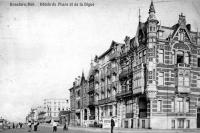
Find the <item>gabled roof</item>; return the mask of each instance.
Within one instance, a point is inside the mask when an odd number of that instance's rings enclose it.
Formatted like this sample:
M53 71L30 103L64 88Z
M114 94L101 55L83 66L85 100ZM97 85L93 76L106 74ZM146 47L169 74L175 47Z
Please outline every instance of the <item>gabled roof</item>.
M124 45L121 43L119 43L113 40L111 43L111 44L108 50L106 50L103 54L98 57L98 59L100 59L104 57L106 55L112 50L115 45L119 46L117 45Z

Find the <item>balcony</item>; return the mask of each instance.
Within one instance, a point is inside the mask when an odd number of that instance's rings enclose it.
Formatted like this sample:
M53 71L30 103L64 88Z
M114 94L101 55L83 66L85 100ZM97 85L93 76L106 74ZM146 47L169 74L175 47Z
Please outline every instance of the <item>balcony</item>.
M111 61L117 59L120 55L120 53L119 52L115 52L111 54L110 53L109 60Z
M128 76L128 69L123 69L121 73L119 75L119 79L122 80L127 78Z
M122 98L127 97L132 95L132 91L130 90L125 90L127 91L122 91L117 93L116 98Z
M105 104L116 101L116 97L114 96L110 96L110 97L99 100L98 101L99 106L100 105Z
M101 105L106 103L106 98L104 99L98 100L98 104Z
M126 113L126 118L133 118L134 113Z
M143 94L144 92L144 86L136 86L138 87L134 87L133 90L133 94Z
M180 68L185 68L183 69L187 68L190 69L190 66L192 65L183 63L179 63L175 65L177 66L175 67Z
M191 91L190 87L180 86L176 86L176 92L179 93L183 93L187 94L191 92Z

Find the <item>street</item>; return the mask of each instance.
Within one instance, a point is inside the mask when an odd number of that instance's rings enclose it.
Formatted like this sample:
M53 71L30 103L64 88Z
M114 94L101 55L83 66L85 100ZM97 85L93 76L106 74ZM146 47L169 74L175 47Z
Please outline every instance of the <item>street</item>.
M115 130L114 128L114 133L181 133L185 132L192 133L199 133L200 131L199 129L189 129L173 130L164 130L158 129L160 130L153 129L155 130L147 129L120 129L116 128ZM69 130L66 132L65 133L97 133L95 132L104 133L110 133L110 129L94 128L85 128L73 127L69 127ZM7 129L3 131L0 131L2 133L31 133L29 132L27 127L24 128L20 129ZM39 126L37 133L53 133L52 130L52 128L48 126ZM64 133L64 131L63 132L62 127L58 127L57 133ZM36 132L32 131L30 132L34 132L34 133Z

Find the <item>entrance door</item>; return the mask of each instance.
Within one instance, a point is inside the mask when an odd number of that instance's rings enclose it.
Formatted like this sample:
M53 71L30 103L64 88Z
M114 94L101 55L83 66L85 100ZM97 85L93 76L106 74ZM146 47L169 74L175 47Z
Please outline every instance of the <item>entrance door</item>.
M197 108L197 128L200 128L200 108Z

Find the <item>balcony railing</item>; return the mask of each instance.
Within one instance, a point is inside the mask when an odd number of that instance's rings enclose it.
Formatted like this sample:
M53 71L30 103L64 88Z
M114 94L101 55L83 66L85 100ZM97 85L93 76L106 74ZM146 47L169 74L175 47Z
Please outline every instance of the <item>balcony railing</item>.
M133 87L133 94L139 94L144 92L144 86L136 86L138 87Z
M190 64L181 63L177 63L179 64L176 64L177 68L190 68Z
M122 97L120 98L125 97L132 95L132 91L131 90L127 90L125 91L121 91L117 93L116 97L118 98Z
M109 58L110 60L114 60L118 58L120 55L120 53L116 51L117 52L115 52L111 54L110 54Z
M176 86L176 92L179 93L187 93L187 94L191 92L191 91L190 87L180 86Z
M100 105L105 104L116 101L116 97L114 96L110 96L110 97L99 100L98 101L99 106Z

